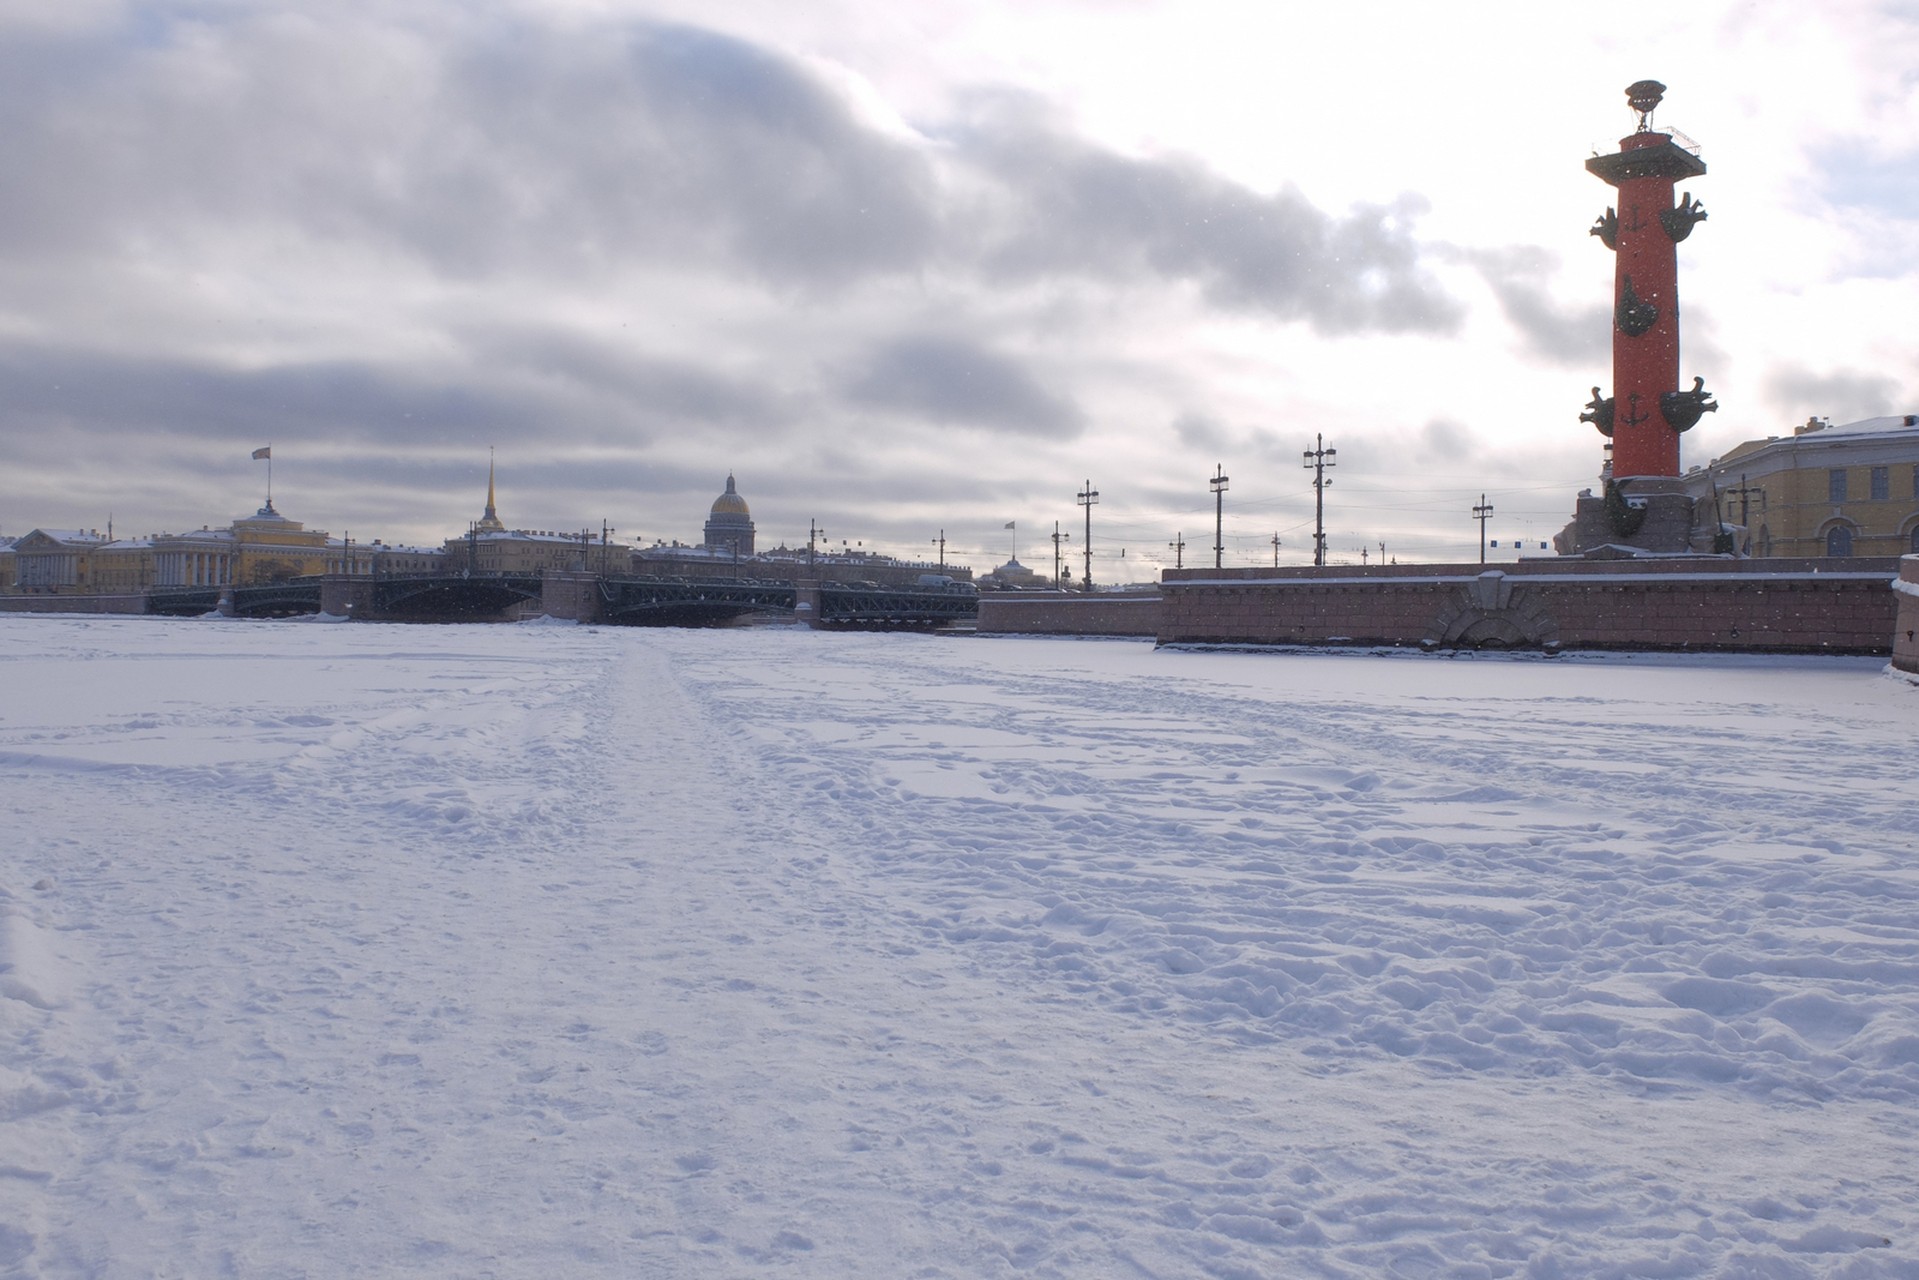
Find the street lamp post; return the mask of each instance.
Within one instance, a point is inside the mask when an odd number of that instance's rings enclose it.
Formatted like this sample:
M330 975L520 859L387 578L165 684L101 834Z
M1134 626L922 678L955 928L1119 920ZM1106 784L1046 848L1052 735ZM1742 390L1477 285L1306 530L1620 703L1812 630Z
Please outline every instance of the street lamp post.
M1323 512L1323 491L1332 482L1324 473L1329 468L1335 466L1336 450L1323 447L1323 434L1316 433L1316 449L1304 451L1305 468L1316 472L1312 483L1315 490L1315 542L1314 563L1317 568L1325 565L1325 542Z
M1223 568L1223 492L1227 489L1229 478L1223 474L1223 465L1216 463L1216 475L1209 481L1216 503L1215 569Z
M1077 503L1085 509L1084 574L1083 590L1089 594L1093 589L1093 581L1090 570L1091 548L1090 525L1092 506L1098 504L1099 492L1093 488L1089 478L1083 489L1077 495Z
M1482 566L1486 563L1486 524L1494 512L1494 508L1486 499L1486 495L1482 493L1480 501L1472 510L1473 517L1480 523L1480 546L1479 561Z

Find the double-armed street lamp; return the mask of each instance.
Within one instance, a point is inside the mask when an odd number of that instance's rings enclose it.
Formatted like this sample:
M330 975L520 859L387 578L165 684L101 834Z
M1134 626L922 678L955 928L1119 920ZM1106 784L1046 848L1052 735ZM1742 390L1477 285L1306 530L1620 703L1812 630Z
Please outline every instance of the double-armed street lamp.
M1327 469L1335 466L1336 450L1323 447L1323 434L1316 433L1316 449L1304 451L1305 462L1304 467L1316 472L1312 483L1315 490L1315 542L1314 563L1317 568L1325 565L1325 541L1323 515L1323 491L1332 482L1325 474Z

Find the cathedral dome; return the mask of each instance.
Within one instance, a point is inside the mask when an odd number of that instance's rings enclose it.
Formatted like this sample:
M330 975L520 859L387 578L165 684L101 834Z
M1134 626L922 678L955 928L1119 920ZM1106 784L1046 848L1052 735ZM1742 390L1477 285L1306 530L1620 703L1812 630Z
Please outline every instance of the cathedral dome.
M713 503L703 533L703 545L736 556L751 556L754 550L755 529L747 503L737 492L734 477L729 473L724 491Z
M713 516L730 516L751 518L747 502L737 493L733 474L727 477L725 491L712 503L711 512Z

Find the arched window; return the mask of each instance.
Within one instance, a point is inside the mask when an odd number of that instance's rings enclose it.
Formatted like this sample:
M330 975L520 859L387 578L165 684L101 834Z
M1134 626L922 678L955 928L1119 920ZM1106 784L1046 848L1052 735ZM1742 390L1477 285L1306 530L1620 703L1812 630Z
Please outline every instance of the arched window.
M1773 549L1773 541L1768 524L1762 523L1759 532L1758 555L1763 558L1771 557Z
M1916 554L1919 554L1919 525L1916 525L1912 531L1910 541L1911 551Z
M1838 525L1829 530L1826 540L1826 555L1832 557L1844 557L1852 555L1853 539L1851 528L1843 525Z

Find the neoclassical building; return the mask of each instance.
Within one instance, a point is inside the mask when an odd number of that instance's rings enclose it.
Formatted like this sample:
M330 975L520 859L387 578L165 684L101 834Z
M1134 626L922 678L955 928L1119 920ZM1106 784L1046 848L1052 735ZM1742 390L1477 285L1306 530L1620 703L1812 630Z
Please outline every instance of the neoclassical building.
M723 493L713 502L709 517L704 527L702 545L712 550L742 557L754 555L755 527L746 501L738 494L734 476L729 472Z
M36 528L15 540L12 546L13 570L8 587L28 592L48 592L61 590L93 590L98 579L100 553L113 539L95 530L55 530Z
M13 572L0 588L27 594L136 595L152 588L265 584L308 575L344 571L350 553L356 564L365 565L365 548L347 548L344 542L280 514L270 500L252 515L236 519L226 528L119 538L93 530L34 530L16 540L12 548Z
M1736 528L1737 550L1758 557L1876 556L1919 553L1919 415L1906 414L1835 425L1816 418L1786 436L1746 442L1685 477L1688 492L1709 513L1716 498L1721 521Z
M593 537L588 531L577 534L507 528L497 513L494 468L490 462L486 503L483 516L464 535L446 539L438 567L440 571L481 575L536 575L546 571L586 571L606 574L630 572L632 549L605 536Z

